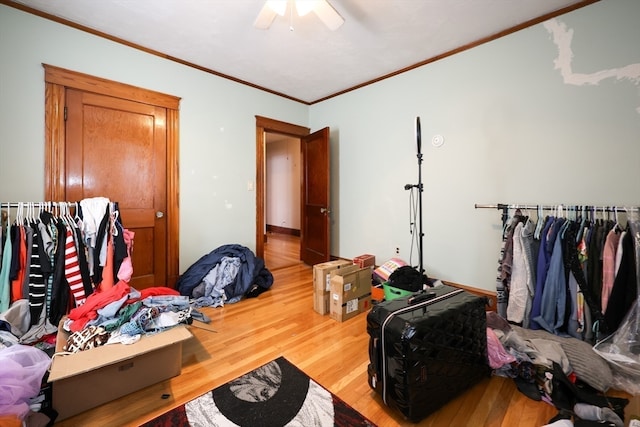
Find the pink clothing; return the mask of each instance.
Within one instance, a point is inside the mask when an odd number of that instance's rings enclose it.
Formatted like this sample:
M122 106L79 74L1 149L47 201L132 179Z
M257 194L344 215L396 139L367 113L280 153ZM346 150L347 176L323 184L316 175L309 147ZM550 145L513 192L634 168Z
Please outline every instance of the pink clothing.
M616 254L620 238L620 234L616 232L614 227L607 235L603 250L603 269L602 290L601 297L602 313L605 313L607 308L608 300L612 290L615 278L616 268Z
M133 240L136 232L127 229L123 229L123 237L125 244L127 248L127 257L123 259L117 274L118 279L126 282L130 282L133 272L133 268L132 264L131 255L133 248Z

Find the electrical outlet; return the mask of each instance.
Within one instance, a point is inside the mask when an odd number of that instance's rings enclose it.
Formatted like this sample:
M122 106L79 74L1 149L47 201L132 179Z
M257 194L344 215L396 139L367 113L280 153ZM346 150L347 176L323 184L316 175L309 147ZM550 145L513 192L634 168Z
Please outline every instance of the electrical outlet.
M395 249L395 254L398 255L400 254L400 249L401 248L397 247Z

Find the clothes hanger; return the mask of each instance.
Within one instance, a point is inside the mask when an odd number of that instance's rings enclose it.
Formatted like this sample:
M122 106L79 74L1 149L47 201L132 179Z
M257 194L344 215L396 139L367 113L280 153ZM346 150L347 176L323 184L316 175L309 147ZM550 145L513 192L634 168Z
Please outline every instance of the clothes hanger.
M114 209L111 216L112 218L112 235L115 237L119 235L119 231L117 225L117 220L119 216L119 210Z
M9 206L6 211L6 223L7 225L11 224L10 215L10 205L7 206ZM10 234L7 229L7 238L10 238Z
M15 225L22 225L24 220L24 206L23 202L18 202L18 205L16 214Z
M616 233L623 231L623 229L620 224L619 222L618 215L618 210L617 206L615 206L613 207L614 211L614 221L615 221L613 229Z
M67 219L68 225L72 228L77 228L77 224L74 217L71 212L71 204L67 203L65 203L67 214ZM76 204L76 210L77 208L77 202Z
M543 210L542 210L540 205L537 205L537 222L536 227L534 231L534 239L538 240L540 239L540 235L542 231L544 223L543 214Z

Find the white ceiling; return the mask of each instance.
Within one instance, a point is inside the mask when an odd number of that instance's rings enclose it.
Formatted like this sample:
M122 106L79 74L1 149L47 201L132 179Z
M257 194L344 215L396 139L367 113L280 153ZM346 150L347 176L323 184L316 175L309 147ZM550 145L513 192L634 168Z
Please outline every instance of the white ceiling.
M117 40L179 61L224 76L306 103L312 103L379 79L468 46L477 44L558 14L592 3L598 0L328 0L346 21L337 31L329 31L314 13L303 16L277 16L270 29L260 30L253 27L253 23L265 0L0 0L4 3L48 17L95 32L103 33Z

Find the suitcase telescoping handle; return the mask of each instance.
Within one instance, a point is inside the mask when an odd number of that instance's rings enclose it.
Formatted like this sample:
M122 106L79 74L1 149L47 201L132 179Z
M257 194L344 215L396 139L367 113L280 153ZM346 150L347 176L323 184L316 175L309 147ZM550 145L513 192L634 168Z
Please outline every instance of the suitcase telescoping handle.
M407 301L409 305L412 305L417 304L421 302L430 300L436 297L436 292L432 291L422 291L419 293L417 293L409 297Z

